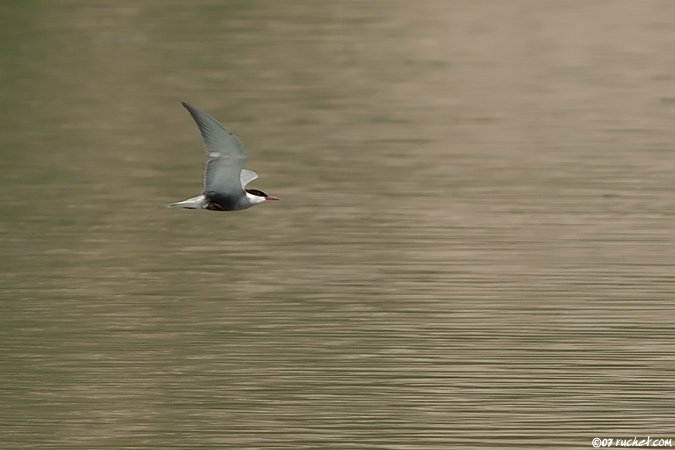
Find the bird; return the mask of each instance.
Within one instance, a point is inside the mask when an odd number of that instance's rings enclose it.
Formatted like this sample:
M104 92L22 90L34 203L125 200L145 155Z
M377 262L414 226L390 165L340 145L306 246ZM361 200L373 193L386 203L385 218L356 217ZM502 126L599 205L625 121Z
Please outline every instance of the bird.
M170 208L205 209L213 211L234 211L246 209L269 200L279 200L279 198L257 189L247 189L245 185L258 178L257 172L244 168L247 157L244 147L237 137L210 115L202 111L186 102L181 102L198 126L208 157L204 174L204 186L202 194L179 202L168 204Z

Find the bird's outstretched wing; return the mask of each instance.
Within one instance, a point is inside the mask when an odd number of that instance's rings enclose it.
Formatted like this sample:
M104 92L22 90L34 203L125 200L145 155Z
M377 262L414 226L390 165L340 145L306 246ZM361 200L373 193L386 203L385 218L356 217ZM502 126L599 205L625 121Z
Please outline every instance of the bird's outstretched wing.
M254 180L258 178L258 174L255 172L251 170L247 169L242 169L240 176L240 179L242 188L245 188L246 185Z
M239 139L235 136L210 115L185 102L181 104L187 109L199 128L209 159L206 164L204 179L204 192L216 192L228 197L244 195L241 179L242 170L247 158L244 148Z

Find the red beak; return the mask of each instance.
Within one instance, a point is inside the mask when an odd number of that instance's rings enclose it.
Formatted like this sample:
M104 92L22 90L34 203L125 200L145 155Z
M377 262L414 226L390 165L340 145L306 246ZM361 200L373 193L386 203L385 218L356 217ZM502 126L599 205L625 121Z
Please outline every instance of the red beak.
M266 200L277 200L277 201L281 199L277 197L272 195L268 195L266 198Z

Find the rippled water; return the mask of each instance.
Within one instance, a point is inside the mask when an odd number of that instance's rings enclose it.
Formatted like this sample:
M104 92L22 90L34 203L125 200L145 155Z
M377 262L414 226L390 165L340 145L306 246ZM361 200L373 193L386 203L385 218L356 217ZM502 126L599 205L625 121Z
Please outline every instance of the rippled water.
M24 2L2 7L0 91L3 95L0 240L0 432L4 448L388 448L591 448L592 437L658 436L674 438L675 256L673 245L675 116L674 3L663 1L536 2L532 1L307 1L69 2ZM235 130L250 151L249 167L261 173L254 185L283 199L235 214L171 210L163 205L199 193L203 156L196 128L178 101L189 100Z

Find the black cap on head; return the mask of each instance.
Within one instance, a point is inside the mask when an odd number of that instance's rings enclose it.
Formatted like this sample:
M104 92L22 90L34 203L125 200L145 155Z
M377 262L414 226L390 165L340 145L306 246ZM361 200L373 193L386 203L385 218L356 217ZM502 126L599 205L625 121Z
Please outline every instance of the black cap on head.
M247 192L250 194L266 198L269 196L267 194L259 190L255 189L246 189L246 193Z

